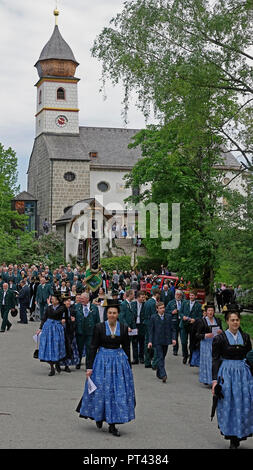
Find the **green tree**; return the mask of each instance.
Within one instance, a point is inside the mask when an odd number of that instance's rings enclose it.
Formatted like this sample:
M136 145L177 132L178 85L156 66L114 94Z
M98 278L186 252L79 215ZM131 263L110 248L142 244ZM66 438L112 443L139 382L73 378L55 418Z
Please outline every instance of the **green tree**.
M253 86L252 63L253 57L250 51L253 29L252 24L253 4L252 0L187 0L137 0L125 2L123 11L110 21L110 27L105 27L94 43L91 53L103 63L103 81L109 78L115 84L122 82L125 89L124 106L127 114L129 96L132 90L137 93L137 103L148 119L151 105L155 109L157 117L163 122L176 116L177 112L174 97L178 79L197 88L216 90L217 104L220 99L219 119L210 119L209 126L225 138L227 149L236 151L245 166L251 169L253 164L252 131L252 94ZM224 103L224 99L230 103L229 108Z
M215 168L221 161L221 152L233 150L243 159L242 172L252 168L252 71L251 62L253 58L249 52L252 34L252 1L218 0L211 2L204 0L137 0L124 3L123 11L111 20L110 27L104 28L94 44L92 52L103 64L103 81L109 78L115 84L122 81L125 89L124 108L127 115L129 97L133 89L137 94L137 104L148 119L152 106L160 123L156 126L151 126L136 136L134 146L141 146L142 158L128 177L128 185L134 186L150 184L152 190L146 189L140 196L146 203L181 202L181 243L179 249L170 251L168 258L170 268L176 270L195 283L202 282L209 294L220 259L218 253L224 226L234 234L241 222L240 207L231 196L230 205L230 219L222 209L221 201L230 195L229 187L222 186L222 174ZM146 243L149 253L159 250L157 240L147 238Z
M11 209L11 201L19 191L19 187L17 183L18 178L17 165L17 158L14 150L10 148L6 149L0 143L0 262L16 262L20 259L20 255L24 246L30 246L33 240L33 234L24 232L24 225L26 220L25 216L19 214Z

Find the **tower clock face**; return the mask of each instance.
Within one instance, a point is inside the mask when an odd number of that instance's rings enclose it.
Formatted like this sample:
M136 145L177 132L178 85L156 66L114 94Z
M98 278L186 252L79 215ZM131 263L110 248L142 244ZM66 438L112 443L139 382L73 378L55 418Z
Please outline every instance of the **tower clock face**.
M68 121L67 117L62 115L58 115L60 116L57 116L56 121L56 125L61 128L65 127L67 125Z

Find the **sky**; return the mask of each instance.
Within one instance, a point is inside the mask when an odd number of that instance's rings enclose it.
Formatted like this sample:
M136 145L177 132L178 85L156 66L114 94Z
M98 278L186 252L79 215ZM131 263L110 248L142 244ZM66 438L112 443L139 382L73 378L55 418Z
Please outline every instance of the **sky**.
M0 19L1 23L0 34L0 141L6 149L10 147L16 152L18 159L18 181L21 191L27 190L27 174L28 164L34 141L35 135L36 89L35 85L38 80L37 70L34 66L38 59L43 48L52 35L55 23L53 12L57 0L0 0ZM79 104L79 122L80 126L111 127L125 127L122 113L123 89L119 86L113 87L108 81L106 85L106 100L100 91L101 85L101 63L96 59L92 57L90 51L95 39L105 26L109 25L110 20L123 10L124 0L58 0L58 7L60 11L59 22L59 28L62 35L73 51L76 59L80 64L75 75L82 80L78 84ZM134 96L128 114L128 128L141 128L146 127L144 117L134 104Z

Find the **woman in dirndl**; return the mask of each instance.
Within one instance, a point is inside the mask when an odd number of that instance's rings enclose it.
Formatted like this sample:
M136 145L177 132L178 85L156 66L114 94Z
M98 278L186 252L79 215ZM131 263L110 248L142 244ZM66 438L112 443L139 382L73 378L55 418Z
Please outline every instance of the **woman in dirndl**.
M218 334L222 334L222 324L220 319L215 317L215 308L214 304L210 302L205 305L205 311L206 315L202 319L198 321L196 335L196 337L200 344L200 350L199 373L199 382L209 386L212 385L212 348L213 338Z
M130 353L130 344L127 326L118 322L119 308L120 303L112 299L107 299L107 320L103 323L98 323L95 327L92 341L90 349L90 358L87 365L86 378L90 378L97 388L90 394L88 390L88 380L86 380L83 396L76 410L81 418L89 418L96 421L97 428L102 428L104 421L109 424L109 432L116 436L120 436L119 430L114 425L128 422L135 419L135 394L133 376L131 368Z
M228 326L227 330L214 338L212 348L212 373L213 379L212 392L215 396L215 388L217 384L221 386L221 391L224 398L219 399L216 407L218 426L221 433L225 438L230 440L230 449L235 449L239 447L241 440L245 440L253 434L253 378L250 367L246 359L247 353L252 349L250 337L247 333L243 332L240 327L240 314L237 305L228 305L225 317Z
M43 362L48 362L50 366L50 371L49 376L55 375L55 367L59 374L61 370L59 363L60 360L64 359L66 355L65 340L64 328L62 324L62 320L64 311L64 307L61 303L61 295L56 291L51 297L52 304L47 307L43 318L41 322L39 330L37 332L37 336L41 331L38 358Z

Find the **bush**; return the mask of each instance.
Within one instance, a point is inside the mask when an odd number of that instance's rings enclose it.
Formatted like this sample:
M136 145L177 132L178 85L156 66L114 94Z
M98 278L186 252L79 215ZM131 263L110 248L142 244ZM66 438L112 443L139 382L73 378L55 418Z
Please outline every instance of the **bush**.
M248 292L240 295L237 299L238 304L244 308L248 309L252 309L253 311L253 290L252 290Z
M103 258L101 260L101 265L103 269L107 272L112 272L113 270L126 271L131 271L131 256L121 256L117 257ZM161 265L163 262L162 260L145 256L138 256L137 270L141 270L143 272L147 271L148 272L153 269L154 269L156 273L160 274Z
M131 270L131 257L129 256L123 256L119 257L101 258L101 267L107 272L112 272L113 270L126 271L127 271Z

